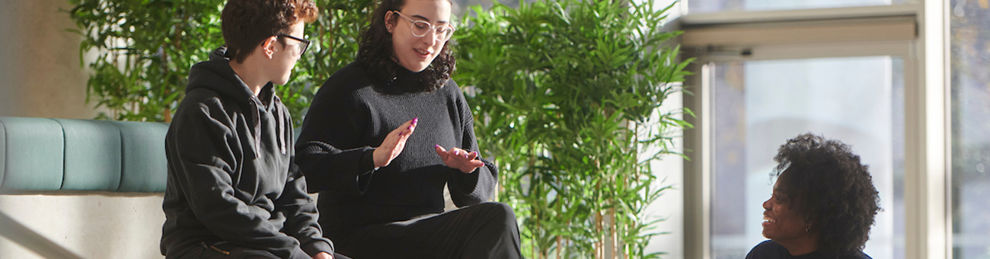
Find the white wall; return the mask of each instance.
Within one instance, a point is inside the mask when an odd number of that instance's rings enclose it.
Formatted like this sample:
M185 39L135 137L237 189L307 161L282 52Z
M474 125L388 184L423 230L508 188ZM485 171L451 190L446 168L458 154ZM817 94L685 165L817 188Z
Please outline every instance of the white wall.
M646 249L647 253L658 252L664 252L663 258L684 258L684 186L684 161L680 156L668 155L650 164L657 178L661 180L656 187L670 185L672 189L667 190L655 201L646 208L646 219L665 219L656 225L656 232L665 232L669 234L655 236L650 242ZM681 93L670 95L661 108L664 111L677 111L683 107ZM678 152L684 152L683 143L683 129L669 133L675 136L674 149Z
M653 237L647 247L647 253L658 252L664 252L663 258L684 258L684 242L685 236L684 229L684 195L685 191L684 178L684 160L677 156L669 155L651 164L657 178L664 180L659 184L672 186L672 189L668 190L657 200L645 209L647 218L652 219L661 218L665 220L657 224L656 232L667 232L668 234ZM682 95L678 93L670 96L661 107L661 111L678 111L683 108ZM673 20L687 13L687 5L684 0L676 2L675 6L668 11L668 17L664 24L668 24ZM683 130L670 133L676 136L674 145L675 151L684 152L683 139ZM656 8L662 8L675 3L676 0L653 0Z
M0 66L0 116L20 116L74 118L92 118L96 113L85 103L86 73L81 69L78 49L82 37L64 30L75 27L66 13L58 9L70 9L68 1L60 0L0 0Z

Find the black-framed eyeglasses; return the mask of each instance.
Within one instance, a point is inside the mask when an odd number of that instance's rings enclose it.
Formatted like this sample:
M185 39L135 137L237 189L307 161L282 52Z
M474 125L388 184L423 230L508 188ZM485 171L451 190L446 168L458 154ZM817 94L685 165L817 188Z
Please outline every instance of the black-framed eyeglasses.
M296 37L282 33L280 33L275 36L282 37L286 37L291 39L296 40L302 43L300 49L300 56L301 56L307 51L309 44L310 46L310 42L309 40Z
M434 38L440 41L446 41L450 39L455 29L454 27L449 24L442 24L434 25L429 22L421 20L416 20L398 11L391 11L410 22L410 26L412 35L420 38L426 36L430 31L434 31Z

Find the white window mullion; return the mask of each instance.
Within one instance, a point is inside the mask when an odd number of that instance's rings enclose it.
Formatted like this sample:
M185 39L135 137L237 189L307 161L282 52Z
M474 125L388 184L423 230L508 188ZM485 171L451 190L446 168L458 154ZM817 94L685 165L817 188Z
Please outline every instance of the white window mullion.
M947 71L949 67L947 42L948 23L945 15L948 7L947 1L935 0L926 0L922 11L919 16L919 41L917 50L920 70L917 74L918 87L908 93L907 112L916 116L906 116L908 144L907 151L912 158L908 160L905 183L906 187L906 236L907 258L929 259L944 258L951 258L951 244L949 232L951 227L947 185L948 181L949 134L948 87Z

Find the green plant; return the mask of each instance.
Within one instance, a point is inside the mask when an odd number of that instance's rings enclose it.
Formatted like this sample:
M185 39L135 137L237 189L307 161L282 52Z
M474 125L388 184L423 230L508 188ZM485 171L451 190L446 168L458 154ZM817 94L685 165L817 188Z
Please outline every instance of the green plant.
M95 106L102 111L98 118L143 121L168 121L184 94L189 68L195 63L207 60L210 52L223 44L220 26L220 14L225 0L69 0L74 7L68 12L78 27L72 30L84 36L80 48L80 60L88 66L91 72L87 85L87 100L96 100ZM319 85L335 71L355 59L357 51L357 39L361 29L367 24L367 18L373 7L371 0L351 0L343 1L315 0L321 12L319 19L306 27L306 36L313 41L307 54L297 64L290 83L277 87L279 95L290 110L296 125L300 125L303 109L308 106ZM92 60L83 57L89 52L97 54Z
M679 83L688 72L683 69L691 60L677 60L679 48L667 42L680 33L661 31L665 13L670 7L655 9L651 0L641 4L620 0L542 0L512 8L497 4L487 11L474 7L475 16L466 16L462 27L455 35L458 66L454 78L466 88L476 119L476 134L485 153L493 155L501 169L499 199L513 206L522 223L523 251L530 258L563 257L627 257L640 258L659 257L659 253L645 254L644 249L650 237L659 234L651 229L658 220L644 219L644 209L670 187L654 177L650 163L667 154L677 154L672 147L672 131L691 125L679 118L690 110L666 112L658 109L672 94L681 90Z

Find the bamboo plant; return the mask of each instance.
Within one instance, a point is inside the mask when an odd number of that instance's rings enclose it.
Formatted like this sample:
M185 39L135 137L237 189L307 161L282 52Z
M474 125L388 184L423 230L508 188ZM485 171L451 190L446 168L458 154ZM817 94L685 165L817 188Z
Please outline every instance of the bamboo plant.
M672 94L681 90L679 82L689 73L683 69L691 60L677 60L678 48L670 42L679 33L660 30L668 8L655 8L650 0L641 3L620 0L540 0L513 8L497 4L487 11L476 6L456 34L458 66L454 77L467 91L476 120L476 134L485 153L494 156L501 170L499 200L511 204L520 220L524 254L530 258L658 258L662 253L645 254L645 247L652 236L660 234L652 229L659 220L646 219L644 209L670 187L656 178L649 163L669 154L676 154L672 146L675 130L691 126L681 119L688 110L664 111L658 109Z
M223 44L220 15L225 0L68 0L74 7L67 11L77 27L70 30L84 36L79 51L80 59L91 73L87 83L87 97L101 113L97 118L136 121L170 121L175 108L184 95L189 70L194 63L207 60L210 52ZM280 97L290 110L296 125L300 125L304 109L308 106L318 87L335 71L355 59L357 51L356 39L366 23L373 6L373 0L348 0L344 1L314 0L322 13L316 22L306 26L306 35L312 42L307 55L300 59L288 84L276 87ZM91 52L95 57L85 57Z

